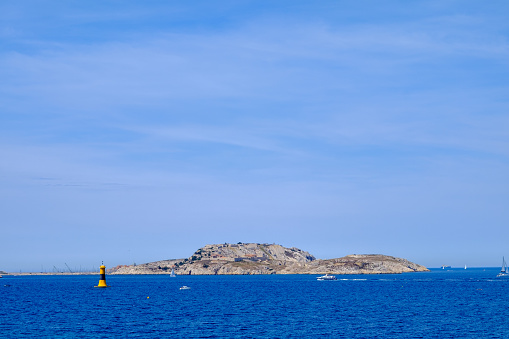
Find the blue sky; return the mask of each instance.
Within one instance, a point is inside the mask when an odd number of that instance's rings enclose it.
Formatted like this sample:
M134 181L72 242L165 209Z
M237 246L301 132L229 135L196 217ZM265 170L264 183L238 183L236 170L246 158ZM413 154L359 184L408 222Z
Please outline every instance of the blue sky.
M275 243L302 248L323 259L356 253L380 253L402 257L430 267L443 265L498 266L503 255L509 256L509 22L507 1L384 1L257 1L133 2L22 1L0 3L0 271L51 271L54 267L96 267L103 261L109 266L186 257L205 244L231 242Z

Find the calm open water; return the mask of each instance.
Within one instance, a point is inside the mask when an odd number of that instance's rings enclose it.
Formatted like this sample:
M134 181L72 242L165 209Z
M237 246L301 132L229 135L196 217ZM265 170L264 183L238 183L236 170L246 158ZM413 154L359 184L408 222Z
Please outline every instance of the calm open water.
M107 283L113 287L104 289L93 288L98 282L100 276L32 276L22 277L4 276L0 281L0 337L77 338L285 338L325 337L340 338L509 338L509 279L495 278L498 268L481 269L455 269L448 271L437 269L430 272L395 275L360 275L338 276L338 281L316 281L316 276L307 275L233 276L180 276L173 278L166 276L107 276ZM191 286L192 290L178 290L183 285Z

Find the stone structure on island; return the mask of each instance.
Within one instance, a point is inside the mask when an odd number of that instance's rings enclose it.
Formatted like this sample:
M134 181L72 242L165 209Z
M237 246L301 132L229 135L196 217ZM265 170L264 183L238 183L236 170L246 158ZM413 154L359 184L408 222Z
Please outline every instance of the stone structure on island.
M246 243L226 244L207 245L196 251L191 257L184 259L174 259L158 261L139 265L122 265L109 270L109 274L170 274L173 269L177 275L237 275L260 274L349 274L382 274L429 271L426 267L413 263L408 260L380 254L356 255L349 255L341 258L331 259L317 259L309 253L294 247L288 248L275 244L264 244Z

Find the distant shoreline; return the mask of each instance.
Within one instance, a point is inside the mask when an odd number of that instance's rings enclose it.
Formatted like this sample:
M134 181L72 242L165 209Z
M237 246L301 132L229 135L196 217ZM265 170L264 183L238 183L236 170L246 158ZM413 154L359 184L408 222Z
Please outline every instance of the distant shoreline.
M33 272L11 273L3 274L4 277L9 276L90 276L99 275L99 271L92 273L49 273ZM282 273L266 274L246 273L242 274L232 273L230 274L220 274L223 276L236 276L259 275L322 275L322 273ZM170 273L147 273L115 274L107 274L107 276L135 276L170 275ZM398 273L388 272L386 273L375 272L371 273L333 273L336 275L381 275L392 274L413 273L417 272L406 272ZM216 274L182 274L176 276L219 276ZM421 272L427 272L425 271L418 271Z
M69 272L65 273L51 272L15 272L3 273L2 275L3 277L10 276L29 276L33 275L42 276L66 276L87 275L97 275L99 274L99 270L96 272L81 272L73 273Z
M2 273L2 277L15 276L72 276L89 275L93 276L95 275L99 275L99 270L96 272L61 272L14 272L6 272ZM397 274L401 273L384 273L375 272L371 273L333 273L339 275L362 275ZM143 273L121 274L124 275L138 276L141 275L170 275L170 272L156 272L152 273ZM466 270L459 266L446 269L442 269L441 267L433 267L427 269L431 270L447 271L449 270ZM488 267L471 267L467 268L466 271L470 270L489 269L501 269L496 266L490 266ZM318 275L321 273L277 273L277 275ZM261 275L259 274L223 274L226 275ZM418 271L414 272L402 272L405 273L414 273L427 272L425 271ZM180 274L176 276L189 276L189 274ZM108 273L106 275L118 275L120 274ZM206 276L214 275L216 274L200 274Z
M106 274L115 275L169 275L173 272L177 275L240 275L303 274L312 275L335 274L339 275L358 274L396 274L410 272L429 271L424 266L411 262L406 259L380 254L351 254L340 258L326 259L318 259L308 252L295 247L285 247L277 244L261 243L239 243L210 244L200 248L187 258L162 260L138 265L120 265L107 269ZM74 272L69 268L68 270L54 270L54 272L23 272L11 274L28 276L33 275L48 276L71 275L90 275L99 274L98 271Z

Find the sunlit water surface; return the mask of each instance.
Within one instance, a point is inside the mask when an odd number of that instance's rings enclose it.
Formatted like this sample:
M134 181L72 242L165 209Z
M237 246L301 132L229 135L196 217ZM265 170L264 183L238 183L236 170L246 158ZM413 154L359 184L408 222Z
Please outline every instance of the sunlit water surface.
M509 338L509 279L496 278L497 268L480 269L457 269L395 275L360 275L338 276L338 281L317 281L314 275L224 276L179 276L173 279L166 275L142 276L107 276L107 282L112 288L96 289L99 276L4 276L0 281L0 337L79 338L275 338L331 337L336 338ZM190 286L191 290L179 290L182 285Z

